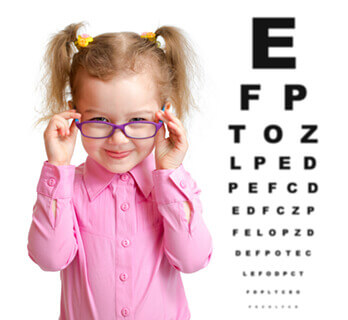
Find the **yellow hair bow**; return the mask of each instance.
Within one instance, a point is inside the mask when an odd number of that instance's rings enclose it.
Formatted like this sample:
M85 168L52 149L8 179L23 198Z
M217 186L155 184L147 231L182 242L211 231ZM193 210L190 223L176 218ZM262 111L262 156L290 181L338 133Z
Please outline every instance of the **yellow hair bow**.
M141 38L147 38L148 40L156 42L156 43L159 48L161 45L162 44L158 41L156 41L157 37L157 35L155 33L151 32L144 32L141 34Z
M74 42L76 46L83 47L87 47L89 43L93 41L93 38L88 34L81 34L83 35L78 35L78 39Z

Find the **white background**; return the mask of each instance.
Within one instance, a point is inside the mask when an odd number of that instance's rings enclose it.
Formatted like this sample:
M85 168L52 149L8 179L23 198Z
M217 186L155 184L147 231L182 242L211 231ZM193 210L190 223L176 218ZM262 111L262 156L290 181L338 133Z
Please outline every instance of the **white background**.
M42 95L36 88L40 77L40 63L49 37L74 22L86 21L90 24L85 31L93 36L106 32L131 31L137 32L152 31L162 25L176 25L188 33L200 58L205 78L202 86L196 94L201 110L189 122L189 150L183 164L202 189L201 198L204 209L204 219L213 237L214 249L211 263L198 273L182 275L193 320L220 319L328 319L347 319L347 218L346 184L347 134L347 19L343 1L210 1L68 1L21 1L2 4L0 12L2 81L1 106L2 115L1 190L0 239L1 248L0 283L1 297L0 319L57 319L59 314L60 292L60 273L44 272L28 257L26 246L39 175L46 157L43 136L44 126L34 129L33 124L37 117ZM231 238L231 228L245 224L250 227L277 223L283 227L285 220L288 226L316 229L314 239L288 239L291 248L310 247L314 255L309 259L283 259L265 260L267 266L274 263L274 269L305 270L304 277L296 282L303 293L297 301L300 306L298 310L247 310L250 299L242 292L248 283L240 276L241 269L262 269L262 259L237 259L232 256L233 250L248 244L243 237ZM253 70L251 66L252 17L296 17L295 30L283 30L277 33L294 37L294 48L274 50L272 54L296 56L297 70ZM231 205L248 205L253 204L314 204L317 210L314 216L294 219L231 217ZM287 182L296 180L302 188L308 180L319 182L318 195L308 195L302 191L289 199L289 194L280 189L270 196L263 192L255 196L249 195L243 187L250 181L260 181L260 190L269 181ZM308 93L306 101L296 104L295 111L285 113L283 109L283 92L285 83L300 83L307 87ZM239 112L241 83L258 83L262 85L259 102L252 102L252 110L245 113ZM279 124L284 129L284 140L278 145L267 145L262 138L262 128L271 123ZM302 145L298 142L301 135L300 124L319 124L319 145ZM247 124L248 129L240 145L233 144L228 124ZM311 173L301 170L302 157L307 154L317 156L318 168ZM278 155L291 155L293 168L290 172L280 172L276 167ZM71 164L78 165L85 160L86 155L79 137ZM251 166L253 155L265 155L269 163L256 173ZM244 167L242 172L229 171L229 158L233 154ZM232 195L227 193L227 184L231 181L240 181L241 189ZM292 284L283 282L286 289ZM272 279L272 288L278 284Z

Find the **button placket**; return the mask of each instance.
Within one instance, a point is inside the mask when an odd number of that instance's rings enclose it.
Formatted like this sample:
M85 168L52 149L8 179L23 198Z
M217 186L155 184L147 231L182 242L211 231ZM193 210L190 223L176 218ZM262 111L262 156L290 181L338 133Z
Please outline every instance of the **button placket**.
M121 312L122 316L126 317L127 316L128 316L130 312L128 308L127 307L123 307L125 308L122 308Z
M121 210L123 211L127 211L129 208L130 207L128 202L125 202L121 204Z
M126 281L128 278L128 274L124 272L122 273L121 273L119 277L121 281Z
M124 239L124 241L123 239L121 243L123 247L128 247L130 243L131 242L127 239Z
M116 230L116 236L120 244L119 246L116 246L116 253L117 259L115 272L116 280L117 300L116 302L117 308L122 316L132 319L131 313L133 297L132 275L133 269L133 249L130 245L136 229L135 202L135 198L136 186L129 172L121 174L117 182L116 205L116 213L117 217Z

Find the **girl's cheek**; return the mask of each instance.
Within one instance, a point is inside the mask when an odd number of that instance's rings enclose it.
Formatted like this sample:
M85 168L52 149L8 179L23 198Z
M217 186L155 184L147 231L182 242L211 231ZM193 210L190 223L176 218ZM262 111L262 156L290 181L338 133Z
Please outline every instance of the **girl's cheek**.
M152 139L136 140L135 139L133 143L134 143L136 147L136 148L141 149L147 149L145 150L151 149L154 145L154 138L150 138Z
M100 139L89 139L84 137L82 140L82 143L85 149L92 151L95 149L97 149L100 144L98 140Z

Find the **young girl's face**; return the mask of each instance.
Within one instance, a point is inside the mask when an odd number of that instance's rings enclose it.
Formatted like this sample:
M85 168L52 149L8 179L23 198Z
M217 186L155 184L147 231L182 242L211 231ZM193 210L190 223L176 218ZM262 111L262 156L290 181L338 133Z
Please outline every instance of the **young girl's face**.
M82 116L80 122L97 120L110 122L119 125L127 122L145 120L155 122L155 113L162 108L158 93L150 73L145 73L129 76L118 76L109 81L103 81L91 76L82 68L77 74L78 99L75 103L77 110ZM154 137L146 139L135 139L127 138L120 129L116 129L112 136L104 139L94 139L85 137L81 135L83 145L87 153L91 157L108 170L115 173L122 173L130 170L148 156L152 151L154 147ZM125 152L126 157L119 153L118 158L110 156L107 151Z

